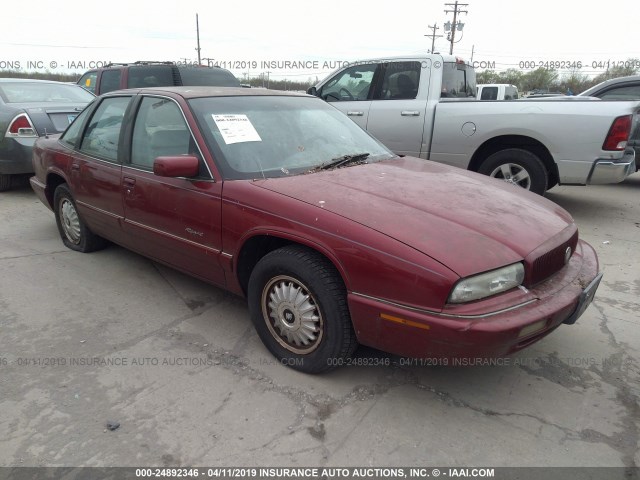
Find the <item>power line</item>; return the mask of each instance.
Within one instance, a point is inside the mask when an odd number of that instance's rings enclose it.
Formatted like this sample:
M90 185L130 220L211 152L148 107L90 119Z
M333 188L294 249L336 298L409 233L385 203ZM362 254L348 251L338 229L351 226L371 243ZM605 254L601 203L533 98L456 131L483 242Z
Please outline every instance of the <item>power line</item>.
M459 7L468 7L469 4L459 4L457 0L453 4L449 3L445 3L445 6L453 7L453 10L444 9L446 14L450 13L454 13L453 22L451 27L450 40L450 49L449 54L452 55L453 53L453 46L455 42L455 33L457 28L462 29L463 24L457 21L457 15L463 13L467 14L469 12L466 10L460 10Z

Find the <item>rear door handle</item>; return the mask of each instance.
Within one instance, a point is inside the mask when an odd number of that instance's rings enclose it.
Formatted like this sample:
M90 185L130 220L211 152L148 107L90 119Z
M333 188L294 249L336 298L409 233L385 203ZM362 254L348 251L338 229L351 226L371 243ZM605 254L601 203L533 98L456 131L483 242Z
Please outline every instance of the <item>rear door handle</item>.
M348 111L347 114L349 116L363 116L364 114L364 112L360 111Z
M404 110L406 111L402 111L401 114L403 116L419 116L421 112L417 111L410 111Z

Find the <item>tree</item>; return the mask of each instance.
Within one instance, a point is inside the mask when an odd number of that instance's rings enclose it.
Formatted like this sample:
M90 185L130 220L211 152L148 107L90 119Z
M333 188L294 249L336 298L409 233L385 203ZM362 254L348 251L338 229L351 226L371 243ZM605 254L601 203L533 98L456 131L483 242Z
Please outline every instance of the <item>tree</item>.
M500 81L497 83L505 83L515 85L519 87L522 81L524 75L522 71L512 68L510 68L500 73L499 76Z
M484 71L476 73L476 84L482 84L501 83L499 80L500 75L493 70L484 70Z
M595 77L593 81L593 86L609 79L627 76L635 75L640 72L640 59L636 58L628 58L627 60L619 62L613 62L614 64L603 73Z
M557 79L558 81L558 72L554 69L549 70L542 67L527 73L522 76L522 81L521 86L523 91L540 90L551 91L558 88Z
M577 94L585 90L591 86L592 82L587 75L580 73L576 70L573 70L571 73L563 77L561 81L564 90L570 89L573 94Z

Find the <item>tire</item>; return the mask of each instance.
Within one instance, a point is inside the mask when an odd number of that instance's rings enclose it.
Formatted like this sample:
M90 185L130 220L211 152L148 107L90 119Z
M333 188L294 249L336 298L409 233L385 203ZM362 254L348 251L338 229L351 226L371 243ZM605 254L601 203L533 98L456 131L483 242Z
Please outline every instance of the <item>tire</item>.
M315 251L299 246L287 246L266 254L257 264L251 274L248 287L248 299L250 315L259 336L266 347L282 364L306 373L320 373L344 364L356 349L357 343L347 304L346 288L336 268L324 257Z
M6 174L0 174L0 192L9 190L12 186L13 182L12 181L12 175Z
M96 235L87 227L78 214L75 202L67 184L61 184L56 189L54 193L54 209L57 226L62 240L65 246L72 250L86 253L98 250L104 248L107 244L106 240Z
M543 196L547 188L548 178L548 174L544 165L537 155L527 150L516 148L509 148L494 153L485 159L478 168L478 172L498 179L501 179L510 184L516 185Z

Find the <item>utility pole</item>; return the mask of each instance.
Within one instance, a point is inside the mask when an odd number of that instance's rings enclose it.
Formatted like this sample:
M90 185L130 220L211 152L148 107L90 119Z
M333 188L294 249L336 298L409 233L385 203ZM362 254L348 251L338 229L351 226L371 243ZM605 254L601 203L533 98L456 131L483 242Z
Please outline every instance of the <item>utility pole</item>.
M475 45L472 45L472 47L471 58L470 63L473 64L473 57L474 53Z
M453 10L445 9L445 13L454 13L453 21L451 29L450 42L450 50L449 55L453 54L453 48L455 37L455 32L458 24L457 19L458 14L464 13L466 14L469 12L466 10L460 10L459 7L468 7L468 4L461 4L456 0L455 3L446 3L445 6L448 7L453 7Z
M424 35L425 37L429 37L432 38L432 44L431 48L430 53L434 53L434 48L435 38L443 37L443 35L436 35L436 31L440 28L435 24L433 26L429 25L428 24L428 28L432 30L431 34Z
M196 49L198 57L198 66L202 65L201 64L201 51L200 44L199 27L199 23L198 14L196 14L196 18L197 38L197 47Z

